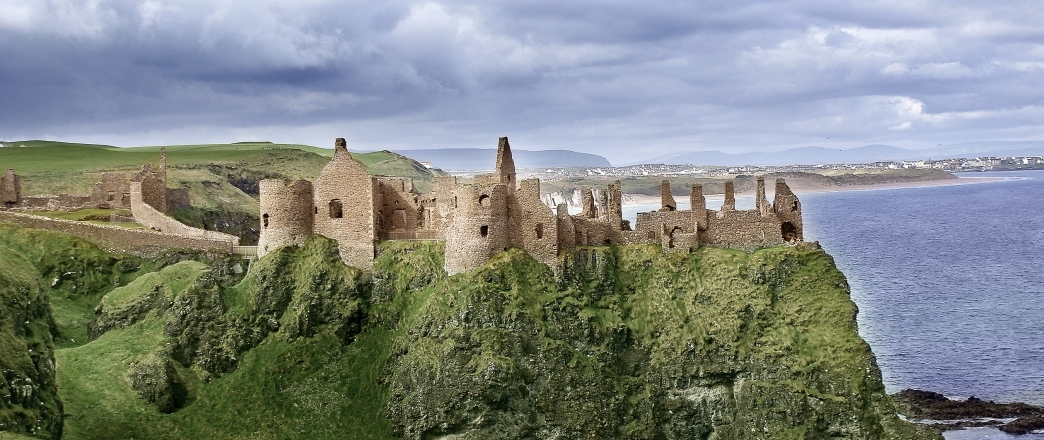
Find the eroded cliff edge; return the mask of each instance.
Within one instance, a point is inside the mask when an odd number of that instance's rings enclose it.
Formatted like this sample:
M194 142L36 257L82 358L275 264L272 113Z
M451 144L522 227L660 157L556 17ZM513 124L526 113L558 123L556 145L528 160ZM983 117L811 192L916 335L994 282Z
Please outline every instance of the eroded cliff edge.
M704 247L692 255L663 255L656 245L584 248L567 257L558 275L518 250L505 251L479 271L433 283L422 282L394 293L402 296L419 287L421 292L396 326L401 329L383 377L391 392L386 411L397 435L412 439L439 438L857 438L862 439L932 437L896 417L870 348L856 333L856 306L850 301L847 283L830 256L813 246L764 249L751 253ZM402 262L386 251L382 272L401 286L410 286L394 268L416 258L408 253ZM374 293L381 293L385 284L379 276Z

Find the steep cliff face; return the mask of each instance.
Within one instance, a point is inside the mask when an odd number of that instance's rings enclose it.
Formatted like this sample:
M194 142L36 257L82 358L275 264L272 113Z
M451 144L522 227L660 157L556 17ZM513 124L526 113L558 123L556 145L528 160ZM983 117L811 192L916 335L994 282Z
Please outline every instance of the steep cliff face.
M774 248L751 253L706 248L693 255L666 256L655 246L583 249L568 257L558 275L517 249L501 254L480 270L428 286L414 310L399 323L403 334L396 342L384 377L391 394L386 410L397 435L411 439L448 438L705 438L932 438L898 419L884 389L872 352L856 333L854 304L849 300L846 281L829 256L819 249Z
M690 255L664 255L658 246L586 247L566 257L556 272L517 249L501 253L478 270L448 278L443 270L443 244L426 242L382 242L371 276L342 264L334 241L313 235L302 247L281 249L256 262L244 279L233 275L228 261L130 260L77 244L49 250L39 243L61 243L59 235L9 228L0 243L14 250L0 254L0 344L3 375L0 379L0 429L53 437L64 428L55 385L54 358L58 359L57 379L67 411L64 438L406 438L410 439L571 438L739 439L744 438L938 438L897 419L871 352L855 331L855 310L844 278L828 255L815 247L763 249L753 253L707 248ZM61 330L82 322L82 334L52 355L46 292L62 312ZM98 300L83 309L68 301L81 296Z
M18 254L0 245L0 431L22 433L44 438L59 438L62 433L62 404L58 397L53 341L51 334L54 324L43 282L32 265Z

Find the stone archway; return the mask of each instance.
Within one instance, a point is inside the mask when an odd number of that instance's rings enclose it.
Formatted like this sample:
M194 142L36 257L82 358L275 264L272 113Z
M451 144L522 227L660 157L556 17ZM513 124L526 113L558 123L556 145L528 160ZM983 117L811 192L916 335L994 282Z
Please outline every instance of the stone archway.
M681 227L676 226L670 231L668 241L668 248L672 250L675 246L675 234L683 231Z

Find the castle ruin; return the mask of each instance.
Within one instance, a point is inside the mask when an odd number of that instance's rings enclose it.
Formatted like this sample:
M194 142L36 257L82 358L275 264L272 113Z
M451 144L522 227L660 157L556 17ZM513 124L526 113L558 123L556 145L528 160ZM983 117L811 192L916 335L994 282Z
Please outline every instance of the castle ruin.
M554 267L560 255L580 246L657 243L668 253L691 252L702 245L747 250L803 240L800 201L781 178L776 180L774 201L770 204L766 197L764 178L758 178L755 210L736 210L733 182L725 184L725 202L719 211L707 209L701 185L690 187L690 210L678 210L668 180L661 183L661 210L637 214L634 228L622 218L621 182L615 181L596 196L590 189L583 192L582 213L570 215L564 203L552 210L540 200L540 179L518 180L507 137L501 137L494 173L477 175L471 183L459 183L455 177L436 177L431 192L417 193L411 179L369 175L364 166L348 152L344 138L336 139L334 155L315 182L265 179L260 182L261 229L258 246L259 257L283 246L300 245L311 234L320 234L337 240L342 260L349 265L370 270L379 240L421 239L446 241L445 268L450 275L478 268L497 253L512 247L523 249L539 261Z

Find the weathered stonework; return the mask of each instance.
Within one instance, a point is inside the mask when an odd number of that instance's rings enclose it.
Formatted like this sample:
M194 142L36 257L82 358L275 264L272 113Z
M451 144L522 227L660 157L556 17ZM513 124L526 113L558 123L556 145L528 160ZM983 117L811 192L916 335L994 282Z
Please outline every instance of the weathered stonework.
M216 251L231 253L235 242L228 240L217 240L201 237L194 237L142 229L134 229L117 226L93 224L93 223L65 220L7 211L0 211L0 221L17 224L27 227L65 233L82 238L110 251L121 252L145 256L156 256L169 249L190 249Z
M239 246L239 237L215 231L209 231L188 226L166 215L157 209L144 202L143 183L139 182L131 182L131 211L134 218L137 222L153 230L170 234L219 242L227 242L234 246Z
M12 207L20 203L21 203L21 186L19 178L13 169L7 169L6 174L2 177L0 177L0 203L7 207Z
M27 210L73 210L89 208L114 209L131 209L131 183L140 183L144 202L162 212L169 212L175 209L190 209L188 188L167 189L165 148L161 148L159 167L155 168L150 164L145 164L140 171L132 174L113 172L103 173L89 195L75 195L71 194L20 196L13 201L7 200L7 193L4 186L0 184L0 202L6 208L17 208ZM7 174L12 175L17 189L16 194L20 193L17 177L10 169Z
M289 245L299 246L313 233L314 215L314 196L312 183L303 179L290 184L280 179L269 179L260 181L261 206L261 226L258 244L258 257L262 257L277 247Z
M725 202L719 211L708 210L701 185L691 186L690 210L679 211L667 180L661 183L661 210L638 214L634 227L622 219L622 186L617 180L601 191L587 189L582 192L582 213L570 216L564 203L551 210L541 200L539 179L518 181L508 139L500 138L495 172L476 176L470 184L458 184L454 177L436 178L431 192L419 194L409 179L372 176L347 150L343 139L336 140L334 157L311 187L302 180L289 187L286 182L267 180L261 182L262 232L259 251L262 255L280 246L299 245L311 232L337 239L344 263L365 269L372 267L377 240L416 239L446 240L445 269L450 275L482 267L494 254L512 247L524 249L537 260L555 266L559 256L580 246L657 243L668 253L688 253L703 245L748 250L802 240L801 204L782 179L777 179L775 201L769 205L762 177L758 179L756 209L736 211L733 181L725 182Z

